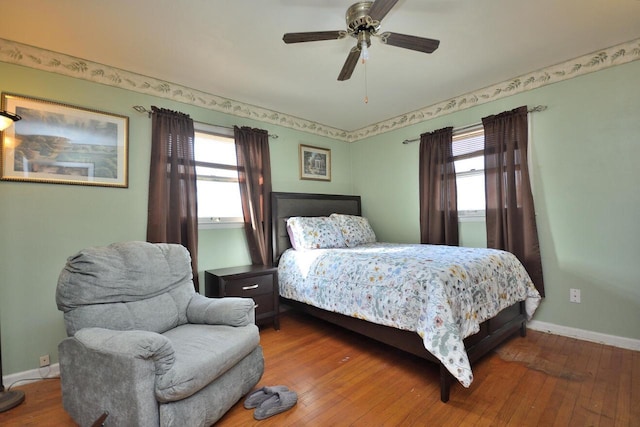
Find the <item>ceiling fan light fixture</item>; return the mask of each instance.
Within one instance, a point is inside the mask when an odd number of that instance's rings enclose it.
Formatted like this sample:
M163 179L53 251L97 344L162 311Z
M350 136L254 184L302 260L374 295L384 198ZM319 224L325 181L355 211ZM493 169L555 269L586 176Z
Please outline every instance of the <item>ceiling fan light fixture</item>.
M366 42L362 42L361 47L361 58L363 62L365 62L369 60L369 53L368 48L366 44Z
M370 34L366 31L361 31L358 35L358 43L360 50L360 58L362 61L364 63L369 60L369 53L368 48L371 44L370 38Z

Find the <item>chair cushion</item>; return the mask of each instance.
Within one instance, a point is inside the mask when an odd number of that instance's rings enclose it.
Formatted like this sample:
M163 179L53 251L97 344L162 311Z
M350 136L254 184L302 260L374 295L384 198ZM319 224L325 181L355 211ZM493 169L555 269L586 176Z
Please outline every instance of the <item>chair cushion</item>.
M163 333L171 343L175 353L174 364L170 370L156 378L156 397L161 402L169 402L183 399L194 394L203 388L230 369L257 347L259 343L259 329L253 324L241 327L235 327L223 325L206 325L186 324Z

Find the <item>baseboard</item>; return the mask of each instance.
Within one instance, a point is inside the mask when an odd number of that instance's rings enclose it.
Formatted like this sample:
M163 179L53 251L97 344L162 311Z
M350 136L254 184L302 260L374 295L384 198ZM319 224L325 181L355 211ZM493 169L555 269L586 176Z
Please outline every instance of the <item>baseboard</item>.
M60 375L59 364L55 363L47 367L25 371L3 376L2 381L6 389L15 385L17 387L28 383L59 377Z
M576 328L569 327L533 320L526 325L529 329L578 339L617 347L631 350L640 351L640 340L629 338L610 335Z

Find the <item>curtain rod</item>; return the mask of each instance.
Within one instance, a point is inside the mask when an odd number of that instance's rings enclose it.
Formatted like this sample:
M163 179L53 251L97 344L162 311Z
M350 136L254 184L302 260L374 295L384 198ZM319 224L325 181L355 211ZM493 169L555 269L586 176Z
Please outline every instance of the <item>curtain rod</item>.
M132 107L135 110L140 113L147 113L149 118L151 117L152 111L145 108L144 106L137 105ZM231 130L235 129L233 127L218 125L210 125ZM269 133L268 135L269 137L274 139L278 139L279 137L278 135Z
M481 126L482 124L481 122L473 124L457 128L454 129L454 132L460 132L468 130L477 127ZM538 112L545 111L548 107L544 105L539 105L527 110L528 113ZM404 144L409 144L415 142L420 141L420 138L416 138L412 139L407 139L402 142Z

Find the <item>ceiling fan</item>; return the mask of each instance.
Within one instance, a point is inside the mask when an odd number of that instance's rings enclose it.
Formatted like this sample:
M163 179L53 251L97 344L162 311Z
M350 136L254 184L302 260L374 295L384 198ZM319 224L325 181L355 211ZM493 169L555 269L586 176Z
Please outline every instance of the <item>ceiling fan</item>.
M347 30L288 33L284 34L283 41L288 44L293 43L340 39L349 35L357 39L357 43L351 50L338 77L339 81L349 80L360 57L365 62L368 58L368 49L371 45L371 36L379 37L382 43L389 45L427 53L431 53L438 48L440 41L438 40L396 33L388 32L377 34L382 20L399 0L375 0L358 2L349 7L346 13Z

